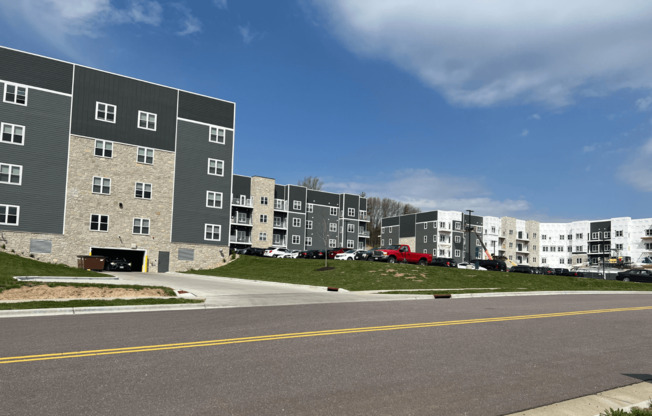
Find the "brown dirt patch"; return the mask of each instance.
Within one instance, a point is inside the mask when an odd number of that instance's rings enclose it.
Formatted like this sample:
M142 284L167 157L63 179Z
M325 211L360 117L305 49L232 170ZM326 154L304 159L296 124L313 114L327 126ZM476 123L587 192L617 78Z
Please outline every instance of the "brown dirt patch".
M8 289L0 293L0 300L27 300L58 299L72 299L81 298L85 299L92 298L142 298L161 297L166 295L162 289L144 289L140 290L123 288L74 287L68 286L60 286L50 287L46 285L37 285L33 286L23 286L19 288Z

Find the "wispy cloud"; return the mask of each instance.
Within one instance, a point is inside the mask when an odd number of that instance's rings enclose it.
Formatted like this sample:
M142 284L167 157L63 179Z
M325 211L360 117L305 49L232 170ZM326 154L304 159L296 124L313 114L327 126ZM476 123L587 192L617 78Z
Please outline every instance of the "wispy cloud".
M652 192L652 162L652 138L650 138L638 149L634 152L632 152L630 157L625 160L619 169L618 176L624 181L634 188L644 192Z
M645 111L649 109L652 105L652 95L650 96L638 99L635 103L636 106L638 111Z
M176 33L181 36L184 36L198 32L202 31L202 24L200 20L193 15L191 10L183 4L175 3L172 6L180 13L181 17L181 23L182 29Z
M259 34L251 30L249 23L245 26L238 26L238 30L241 36L244 43L248 45L249 44L253 42L259 35Z
M387 197L411 204L425 210L461 210L472 209L484 215L503 216L526 212L530 209L530 204L524 199L513 199L499 200L492 198L487 186L481 181L460 177L438 175L428 169L408 169L394 172L390 177L377 178L352 182L326 182L324 188L330 191L358 194L364 192L369 196Z
M652 88L652 59L648 41L652 36L652 2L645 0L618 2L610 0L552 0L542 1L500 0L469 0L461 2L457 0L312 0L315 9L321 11L331 30L351 51L362 56L388 61L410 73L440 92L452 103L465 106L490 106L500 103L540 102L553 107L568 105L581 96L602 96L621 89Z
M533 114L528 117L528 119L539 120L541 119L541 116L537 113Z
M529 130L525 129L523 129L521 133L521 136L524 137L525 137L529 135Z
M213 0L213 4L217 7L221 9L226 9L228 8L228 4L227 0Z
M587 145L583 146L582 151L584 153L589 153L595 151L597 147L594 143L593 145Z

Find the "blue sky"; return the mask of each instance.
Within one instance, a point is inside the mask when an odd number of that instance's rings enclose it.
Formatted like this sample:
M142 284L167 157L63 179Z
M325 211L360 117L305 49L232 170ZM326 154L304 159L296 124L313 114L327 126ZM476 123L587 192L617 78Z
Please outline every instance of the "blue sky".
M474 210L478 214L555 221L631 216L635 218L652 217L652 4L647 0L614 1L508 0L295 0L273 1L200 0L194 1L138 0L10 0L0 2L0 44L27 51L236 102L235 174L274 177L280 184L292 184L307 176L318 176L325 181L325 190L391 197L424 209Z

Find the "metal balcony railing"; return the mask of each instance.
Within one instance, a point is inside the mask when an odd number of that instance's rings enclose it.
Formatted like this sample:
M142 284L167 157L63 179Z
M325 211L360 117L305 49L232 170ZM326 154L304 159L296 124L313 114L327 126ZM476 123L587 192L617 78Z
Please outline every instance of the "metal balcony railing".
M247 199L239 198L232 198L232 205L236 206L253 207L253 202L251 198Z

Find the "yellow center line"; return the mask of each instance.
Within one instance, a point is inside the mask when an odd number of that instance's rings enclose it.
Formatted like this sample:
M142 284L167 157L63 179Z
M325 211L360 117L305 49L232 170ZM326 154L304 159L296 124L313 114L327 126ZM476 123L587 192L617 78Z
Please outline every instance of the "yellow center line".
M7 364L25 362L50 360L133 353L203 347L255 342L294 339L310 337L396 330L426 328L445 326L485 323L548 318L632 311L652 310L652 306L604 309L513 316L446 321L378 326L302 332L224 339L142 346L92 350L34 355L7 357L0 357L0 364Z

